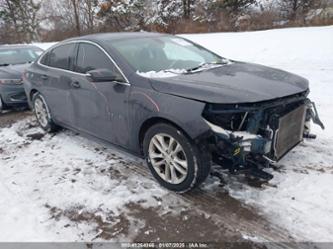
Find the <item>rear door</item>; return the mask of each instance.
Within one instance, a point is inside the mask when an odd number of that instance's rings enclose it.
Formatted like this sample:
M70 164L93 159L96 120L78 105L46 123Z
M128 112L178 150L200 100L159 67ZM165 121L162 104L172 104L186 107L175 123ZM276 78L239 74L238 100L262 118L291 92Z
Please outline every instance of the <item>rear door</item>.
M81 42L78 46L78 51L74 71L78 73L72 76L71 103L75 120L75 126L81 130L97 137L119 145L126 145L127 141L124 141L123 136L124 132L128 132L128 119L127 100L130 87L125 78L119 82L92 82L86 75L88 71L98 69L109 69L120 74L119 70L110 57L99 45L88 42Z
M45 67L42 71L39 76L43 82L43 94L52 113L53 118L58 121L65 124L69 125L73 125L73 119L72 114L70 108L70 93L72 78L72 69L75 56L76 47L76 43L71 43L67 44L61 45L51 50L47 55L45 63L42 57L41 64Z

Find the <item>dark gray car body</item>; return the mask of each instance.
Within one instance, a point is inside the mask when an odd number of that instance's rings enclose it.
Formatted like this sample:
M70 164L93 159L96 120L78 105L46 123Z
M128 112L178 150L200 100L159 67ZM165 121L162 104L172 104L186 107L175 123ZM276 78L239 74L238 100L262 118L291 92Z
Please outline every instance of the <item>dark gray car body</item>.
M0 96L4 106L3 108L9 108L14 107L27 106L27 100L26 95L24 89L23 83L19 84L0 84ZM24 71L31 65L27 63L28 64L21 64L4 66L0 67L0 79L21 79ZM0 50L3 49L5 50L9 48L14 49L31 48L36 49L42 51L42 50L35 46L29 45L4 45L0 46Z
M183 130L195 143L201 143L203 138L212 133L212 127L203 117L203 113L208 104L214 104L230 106L247 105L257 106L263 103L271 102L280 105L287 99L297 96L297 100L305 100L308 92L308 81L300 76L263 66L235 61L229 64L195 73L160 79L145 78L137 74L129 64L111 45L113 40L160 36L163 34L141 33L117 33L113 34L102 34L86 36L63 41L55 46L71 43L87 43L95 45L109 55L111 60L117 65L123 74L125 82L92 82L86 75L66 70L58 69L43 65L38 60L28 70L25 89L30 103L34 93L39 92L44 96L55 123L117 145L138 155L142 155L141 144L145 131L154 123L162 121L171 123ZM72 82L79 83L79 88L74 86ZM50 48L45 54L54 48Z

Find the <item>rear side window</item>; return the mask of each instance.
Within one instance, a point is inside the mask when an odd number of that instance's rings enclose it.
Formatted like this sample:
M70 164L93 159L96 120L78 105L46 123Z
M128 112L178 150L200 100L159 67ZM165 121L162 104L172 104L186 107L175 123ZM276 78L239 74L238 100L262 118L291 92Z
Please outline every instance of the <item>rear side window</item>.
M70 70L73 62L75 48L75 44L66 44L55 48L48 54L48 65L52 67L68 70Z
M116 67L103 51L101 49L94 45L86 43L80 43L77 58L77 62L75 67L75 71L84 74L91 70L100 69L108 69L113 71L119 73L118 69Z

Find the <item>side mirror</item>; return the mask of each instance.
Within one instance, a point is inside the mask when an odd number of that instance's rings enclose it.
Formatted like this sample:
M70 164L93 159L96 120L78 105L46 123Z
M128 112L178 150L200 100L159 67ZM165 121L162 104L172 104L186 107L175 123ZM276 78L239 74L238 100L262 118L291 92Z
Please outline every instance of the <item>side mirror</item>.
M123 82L124 80L122 76L117 73L113 72L112 70L106 69L94 69L96 70L91 70L87 72L87 76L91 81L96 82L103 82L116 81Z

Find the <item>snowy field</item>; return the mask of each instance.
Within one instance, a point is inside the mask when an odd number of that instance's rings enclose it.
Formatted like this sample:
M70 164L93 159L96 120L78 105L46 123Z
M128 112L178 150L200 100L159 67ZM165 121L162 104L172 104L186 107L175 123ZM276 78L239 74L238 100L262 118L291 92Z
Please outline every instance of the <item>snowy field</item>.
M0 128L0 194L0 241L93 241L100 240L127 241L142 238L158 240L190 240L195 238L212 241L216 239L250 239L258 241L265 241L265 236L251 227L247 231L237 228L229 238L219 223L188 198L182 198L163 189L150 178L140 171L141 161L112 149L108 149L68 131L61 131L55 135L43 134L29 114L13 125ZM236 177L226 178L228 182L222 189L225 194L225 205L234 198L240 203L239 208L254 210L271 223L287 230L296 241L333 241L333 111L333 27L297 28L255 32L183 35L227 58L259 63L293 72L309 79L311 83L311 97L316 103L321 117L327 129L323 131L314 126L314 131L318 136L318 140L306 140L279 162L279 170L271 172L275 175L269 186L255 187L248 184ZM209 196L221 191L221 181L217 178L211 176L202 188ZM169 223L182 225L159 227L158 223ZM154 236L158 231L168 237ZM51 44L40 44L44 49ZM149 223L149 216L154 217L154 221ZM199 230L204 227L207 232Z
M333 26L328 27L304 28L295 28L255 32L188 35L183 36L202 45L223 56L237 60L252 62L279 68L298 74L310 80L311 91L310 98L315 101L322 120L327 128L323 132L318 126L314 127L314 133L318 135L318 140L307 140L291 152L278 164L282 166L279 172L273 172L274 176L272 183L277 187L264 189L258 189L239 184L234 180L228 187L231 195L260 209L270 220L288 228L293 235L301 235L312 241L333 241L333 105Z

